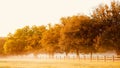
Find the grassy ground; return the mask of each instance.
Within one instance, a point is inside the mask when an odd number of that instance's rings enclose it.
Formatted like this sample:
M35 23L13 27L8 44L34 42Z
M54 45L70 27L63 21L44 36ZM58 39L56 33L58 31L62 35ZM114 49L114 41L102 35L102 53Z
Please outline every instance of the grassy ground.
M34 59L27 59L29 60L25 59L26 60L22 59L23 60L19 59L1 59L0 62L0 68L120 68L120 62L116 62L108 61L110 62L98 61L99 62L94 61L90 62L92 61L87 61L73 60L59 60L45 59L47 60L43 59L45 60L36 59L32 60Z

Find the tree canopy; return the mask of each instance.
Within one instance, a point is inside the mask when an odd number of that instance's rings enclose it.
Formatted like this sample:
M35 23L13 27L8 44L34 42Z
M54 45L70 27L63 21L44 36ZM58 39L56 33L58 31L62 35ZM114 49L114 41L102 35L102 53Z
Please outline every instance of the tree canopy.
M79 57L79 53L90 53L92 56L92 53L98 52L115 51L116 51L117 54L120 55L120 17L120 2L118 1L112 1L109 7L107 4L102 4L97 7L92 13L90 16L84 15L75 15L66 17L62 17L59 24L52 25L50 24L47 26L41 25L43 26L36 26L34 25L30 27L31 26L26 26L22 28L16 30L15 33L11 34L11 33L5 38L0 38L0 55L17 55L33 53L36 55L40 53L47 53L53 55L55 54L53 53L58 53L65 52L67 56L67 54L72 52L77 54Z

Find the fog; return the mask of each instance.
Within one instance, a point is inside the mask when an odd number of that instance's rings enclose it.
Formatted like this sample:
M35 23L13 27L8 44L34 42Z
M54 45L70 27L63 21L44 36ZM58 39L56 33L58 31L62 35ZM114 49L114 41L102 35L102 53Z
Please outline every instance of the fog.
M9 56L1 58L2 59L49 59L52 57L50 55L46 54L39 54L35 56L32 52L31 54L25 55ZM55 53L52 58L57 59L72 58L70 59L75 58L77 58L77 55L74 53L69 53L66 57L66 54L64 53ZM109 56L117 56L115 52L107 52L105 53L93 53L92 56L94 57L99 56L100 57L107 56L111 57ZM84 54L80 53L79 56L79 58L84 58L84 55L86 57L90 57L90 54Z

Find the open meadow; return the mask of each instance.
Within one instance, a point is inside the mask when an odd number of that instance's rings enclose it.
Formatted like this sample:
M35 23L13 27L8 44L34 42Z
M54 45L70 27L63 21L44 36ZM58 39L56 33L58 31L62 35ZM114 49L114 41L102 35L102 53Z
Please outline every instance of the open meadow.
M0 59L0 68L120 68L120 61L113 62L111 61L105 61L107 62L101 61L97 61L99 62L95 61L87 61L86 59L86 61L75 59Z

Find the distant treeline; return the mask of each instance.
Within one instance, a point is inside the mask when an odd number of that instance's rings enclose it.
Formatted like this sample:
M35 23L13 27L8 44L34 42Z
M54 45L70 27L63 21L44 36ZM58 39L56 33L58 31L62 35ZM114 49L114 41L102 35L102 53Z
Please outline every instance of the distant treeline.
M92 12L90 16L84 15L76 15L67 17L63 17L60 19L60 23L54 25L48 24L48 26L43 26L45 25L39 26L35 26L35 25L31 27L27 26L24 27L16 30L17 31L13 34L8 34L8 36L4 38L0 38L0 54L4 56L9 55L19 55L33 53L36 55L39 53L47 53L51 55L54 55L54 53L61 53L65 52L67 56L67 54L73 52L79 55L79 53L88 53L92 55L92 53L98 52L115 51L119 56L120 52L120 2L116 1L112 1L110 6L109 6L105 4L100 5Z

